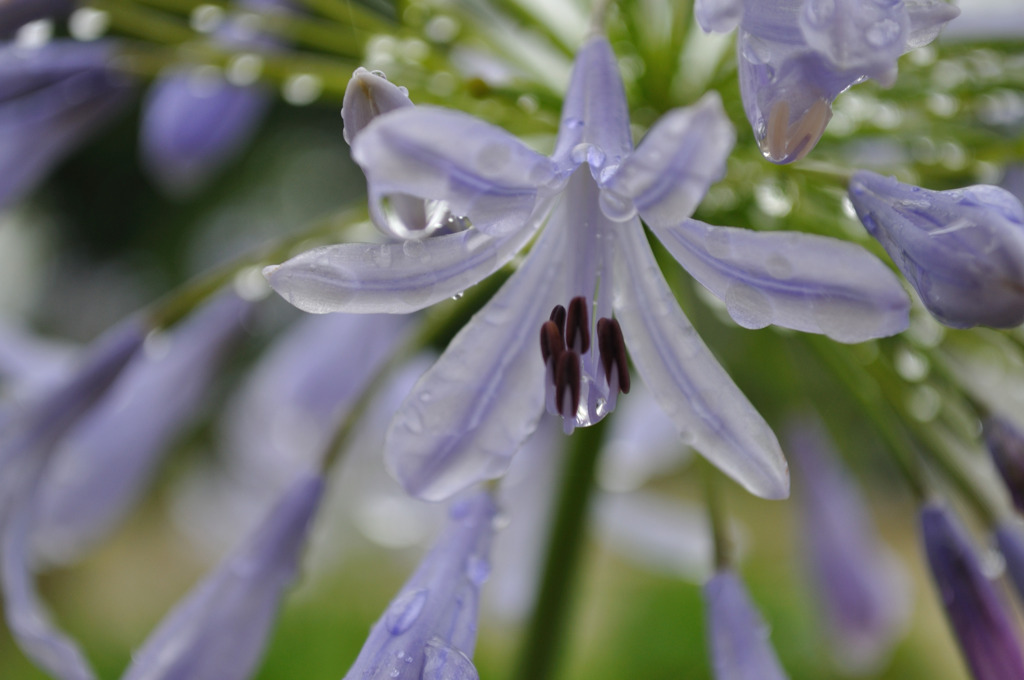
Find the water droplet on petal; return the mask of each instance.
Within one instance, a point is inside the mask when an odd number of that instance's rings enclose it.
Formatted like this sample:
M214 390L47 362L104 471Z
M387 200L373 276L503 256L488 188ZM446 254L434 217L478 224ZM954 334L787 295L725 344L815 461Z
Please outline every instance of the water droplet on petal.
M476 555L470 555L467 559L465 567L466 576L472 583L479 587L484 583L489 576L491 569L489 562L485 559Z
M899 24L891 19L886 18L878 21L868 28L865 34L866 41L872 46L878 48L889 46L899 37L901 32Z
M428 589L418 589L400 595L390 606L385 615L385 626L392 635L401 635L410 629L422 612L427 599Z
M637 214L637 210L632 200L606 189L600 192L599 201L600 207L605 216L614 221L623 222L633 218Z
M780 280L785 280L791 278L794 272L793 266L790 260L782 255L778 254L774 254L767 259L766 266L768 274L774 278Z
M478 673L469 658L459 650L449 645L439 638L435 637L428 641L424 648L425 657L426 659L422 674L422 678L430 680L463 680L470 678L478 677Z
M804 7L804 14L805 18L812 26L819 27L825 26L833 18L835 7L834 0L810 0Z
M772 309L770 301L763 293L748 285L736 282L729 286L724 297L724 301L731 317L742 327L754 329L762 328L770 324L772 320Z

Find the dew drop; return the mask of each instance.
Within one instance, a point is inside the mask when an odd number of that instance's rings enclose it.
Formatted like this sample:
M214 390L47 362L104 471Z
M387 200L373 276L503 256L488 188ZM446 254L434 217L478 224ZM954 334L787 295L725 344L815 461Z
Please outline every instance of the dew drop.
M786 280L792 277L794 272L793 266L790 260L782 255L778 254L774 254L767 259L766 264L767 271L770 276L778 280Z
M493 176L501 173L511 160L512 154L510 149L506 144L492 143L483 146L477 153L476 159L479 171L483 174Z
M489 562L485 559L476 555L470 555L467 559L465 567L465 572L468 579L475 585L479 587L486 581L490 573L491 569Z
M426 245L420 240L408 240L402 243L403 254L404 253L406 257L413 259L426 259Z
M389 677L394 678L395 678L399 677L400 673L399 669L397 668L393 668L389 673Z
M392 603L386 612L384 621L386 629L393 635L401 635L410 629L424 609L429 591L425 589L418 589L401 594Z
M765 42L749 33L744 31L742 38L742 55L749 63L756 65L765 64L771 59L771 49Z
M464 291L459 291L452 296L451 299L455 301L461 300L464 296Z
M707 251L713 258L722 259L728 258L732 250L729 232L725 229L718 227L713 227L707 233L704 244Z
M459 650L446 643L438 637L430 638L424 648L425 660L422 677L434 680L461 680L478 677L478 673L469 658Z
M611 220L619 222L623 222L633 218L637 214L637 210L633 202L630 198L624 197L610 190L606 189L600 192L599 202L602 212Z
M568 118L563 121L563 126L569 129L577 129L582 128L584 124L583 120L576 118Z
M823 27L832 19L835 9L834 0L810 0L804 7L804 17L812 26L819 27Z
M764 328L772 322L772 308L769 300L763 293L748 285L736 282L729 286L724 297L724 301L731 317L742 327L754 329Z

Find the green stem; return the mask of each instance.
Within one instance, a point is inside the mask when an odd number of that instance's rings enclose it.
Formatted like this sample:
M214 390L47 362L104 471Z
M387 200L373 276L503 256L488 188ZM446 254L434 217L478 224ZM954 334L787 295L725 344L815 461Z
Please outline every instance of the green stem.
M577 575L584 542L586 522L597 460L603 442L606 420L593 426L579 429L570 441L568 456L563 474L554 523L549 538L542 581L524 642L518 658L518 664L511 677L515 680L547 680L554 677L566 635L566 624L573 593L573 580Z
M702 457L697 460L701 468L709 520L712 534L714 556L714 565L716 572L724 570L734 565L734 547L727 528L726 519L721 498L720 482L717 470Z

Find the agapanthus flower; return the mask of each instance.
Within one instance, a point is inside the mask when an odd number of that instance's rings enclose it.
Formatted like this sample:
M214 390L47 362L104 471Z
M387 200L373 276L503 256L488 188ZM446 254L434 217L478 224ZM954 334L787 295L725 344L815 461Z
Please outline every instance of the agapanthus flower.
M851 244L798 233L757 233L687 220L711 182L720 177L735 134L713 93L694 106L669 112L633 152L625 96L614 56L605 38L595 35L581 48L567 95L555 152L550 158L534 152L505 131L453 110L407 106L379 117L356 136L352 153L367 175L371 202L396 194L444 201L452 214L467 217L473 227L454 233L400 243L339 245L315 249L265 271L272 286L293 304L308 311L411 312L458 294L509 261L542 224L547 224L523 265L453 341L434 367L423 377L396 416L388 435L387 459L398 480L413 494L430 499L444 498L478 480L502 475L516 449L534 428L545 403L564 419L566 430L596 422L613 409L619 390L628 387L627 346L637 371L688 442L757 495L778 498L789 492L786 465L773 433L714 358L680 310L655 261L637 214L643 217L665 244L715 293L722 296L743 325L759 328L771 322L851 342L893 333L905 328L908 303L894 276L875 258ZM542 356L536 348L538 329L542 330Z
M1006 573L1017 592L1018 601L1024 601L1024 524L1018 519L1007 519L1000 522L993 531L997 546L1004 559Z
M258 84L236 84L229 82L219 73L209 68L184 68L176 65L163 72L150 87L144 100L140 125L140 152L144 166L163 189L174 195L186 196L201 188L210 178L241 151L253 136L274 101L273 93ZM214 40L227 48L238 50L265 50L276 46L275 41L228 17L214 35ZM279 11L288 4L283 0L244 0L238 3L240 8Z
M33 579L34 561L31 549L31 535L36 502L56 441L85 414L107 389L142 345L147 328L137 319L129 319L103 335L82 359L80 365L64 382L24 407L18 417L5 420L0 435L0 577L4 598L4 611L9 628L24 653L43 669L64 680L92 680L94 674L76 644L55 627L36 591Z
M752 603L745 587L735 572L727 569L717 572L704 587L704 598L712 664L716 680L784 680L788 677L779 662L776 654L769 641L768 628Z
M310 523L319 505L324 486L322 477L310 474L295 480L243 545L230 555L181 602L174 608L133 657L132 663L122 680L244 680L249 678L261 657L285 590L295 578Z
M12 203L33 188L59 161L127 106L133 91L131 79L110 66L117 48L110 42L82 43L60 39L38 47L25 48L10 43L0 46L0 186L0 207Z
M936 503L929 503L922 508L920 515L921 529L928 561L944 607L967 664L975 680L1014 680L1024 677L1024 660L1015 624L999 592L983 573L969 537L948 509Z
M20 27L27 23L40 19L61 17L70 13L75 4L75 0L3 0L0 4L0 41L12 38Z
M968 328L977 325L1011 327L1024 323L1024 208L1019 200L1006 190L990 185L978 185L947 191L931 191L866 171L858 171L850 180L849 195L858 216L865 227L884 247L896 265L918 293L925 306L939 321L956 328Z
M839 463L821 424L815 420L807 418L793 422L787 430L787 449L800 486L802 532L812 577L825 619L833 656L843 669L856 674L875 668L891 648L906 621L910 609L906 586L907 575L879 538L862 497Z
M869 78L890 87L897 75L897 60L901 55L934 40L942 26L960 14L956 7L939 0L710 0L696 0L695 15L704 31L727 32L738 27L737 50L740 90L746 113L765 158L779 164L799 160L816 145L832 115L831 106L836 97L850 86Z
M344 680L477 680L478 675L471 661L476 641L480 587L489 575L489 554L497 510L489 492L478 491L455 501L450 507L447 525L433 547L375 625L355 662L346 675Z

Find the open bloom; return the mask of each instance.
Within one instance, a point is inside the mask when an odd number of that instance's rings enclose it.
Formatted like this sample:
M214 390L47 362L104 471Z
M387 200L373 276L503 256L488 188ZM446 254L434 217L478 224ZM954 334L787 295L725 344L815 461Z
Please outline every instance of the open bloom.
M735 135L716 94L709 95L692 107L668 112L634 152L625 98L613 53L605 38L595 35L580 50L564 106L556 149L550 158L535 152L505 131L456 111L406 106L373 120L355 139L352 153L367 175L371 202L397 194L444 201L452 214L466 216L473 226L462 231L399 243L338 245L315 249L265 271L271 285L289 301L306 311L412 312L458 294L507 262L546 224L522 267L456 337L402 405L389 431L385 454L394 473L409 492L424 498L441 499L477 481L501 475L546 405L563 417L567 430L597 422L613 409L618 391L628 389L627 346L637 371L686 441L755 494L776 499L788 493L788 471L774 434L721 367L680 310L654 259L639 216L703 284L723 298L741 325L757 328L774 323L851 342L898 332L907 324L908 302L895 277L878 260L851 244L798 233L757 233L687 220L711 183L722 175Z
M927 309L940 321L955 328L968 328L977 325L1011 327L1024 323L1024 208L1019 200L1006 190L990 185L978 185L947 191L931 191L866 171L859 171L850 179L849 196L860 220L871 235L881 243L896 265L918 293Z
M799 160L816 145L831 117L831 102L848 87L869 77L888 87L896 78L898 56L932 41L944 24L956 17L960 10L940 0L710 0L696 0L695 15L704 31L727 32L738 26L737 49L740 89L745 110L765 158L779 164Z

